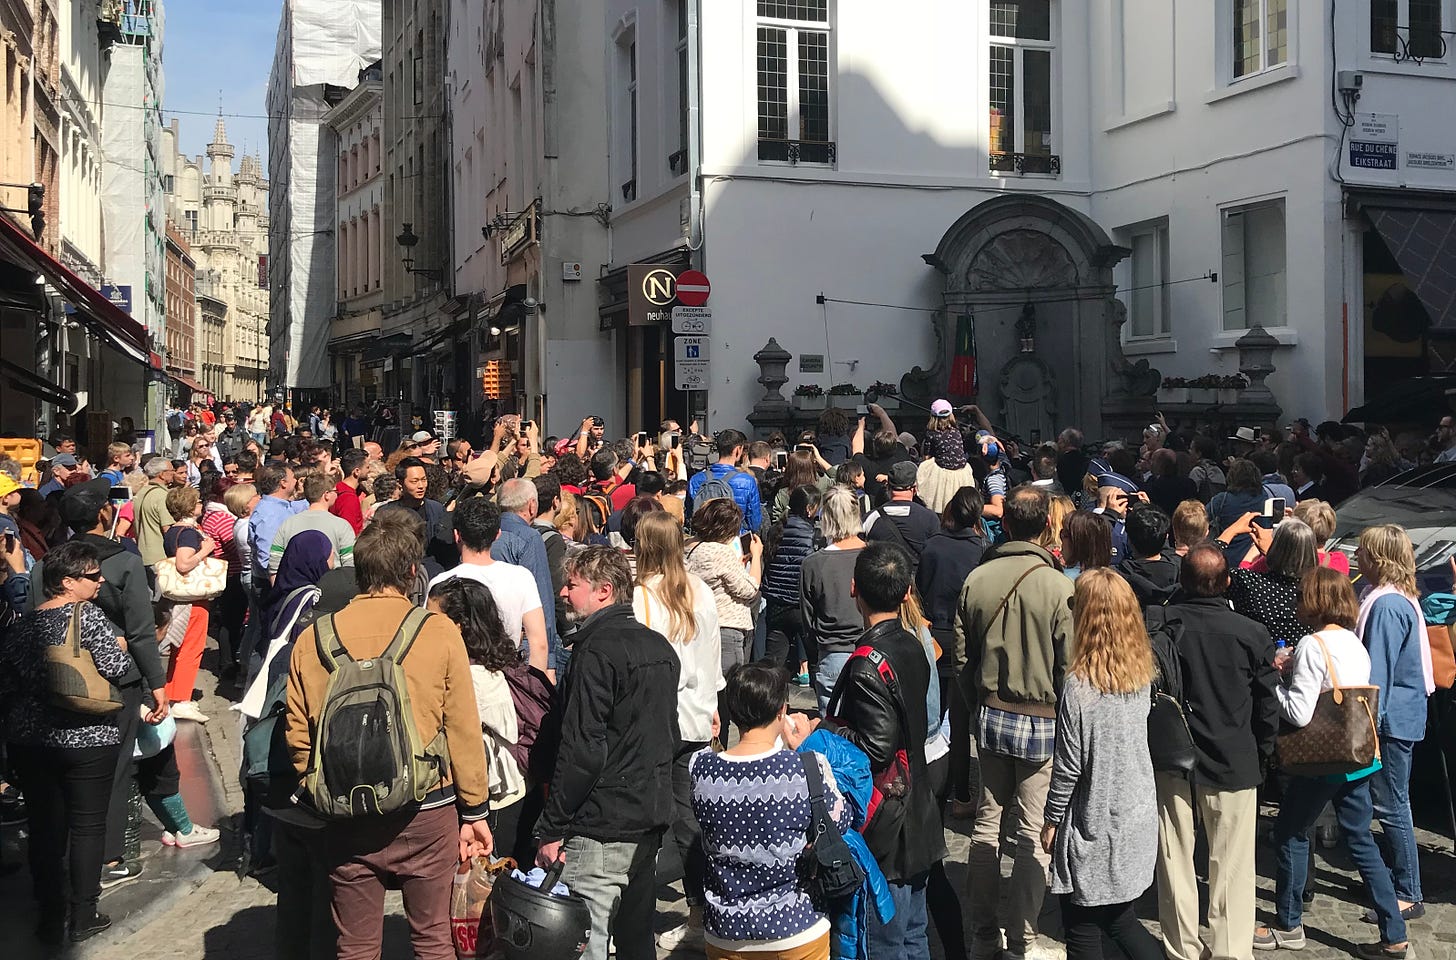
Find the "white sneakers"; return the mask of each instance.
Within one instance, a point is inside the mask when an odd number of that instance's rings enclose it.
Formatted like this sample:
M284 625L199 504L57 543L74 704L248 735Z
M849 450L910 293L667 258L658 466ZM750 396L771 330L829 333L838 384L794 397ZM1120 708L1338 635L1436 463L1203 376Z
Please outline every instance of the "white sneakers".
M205 827L194 824L190 832L184 833L163 832L162 841L164 845L185 848L210 844L218 841L221 833L218 829Z
M659 948L670 950L681 948L700 951L706 948L702 911L701 907L695 907L690 909L686 923L669 929L657 935L656 943Z
M210 718L202 713L200 709L194 701L187 700L173 703L170 708L171 715L178 720L187 720L204 724L208 722Z

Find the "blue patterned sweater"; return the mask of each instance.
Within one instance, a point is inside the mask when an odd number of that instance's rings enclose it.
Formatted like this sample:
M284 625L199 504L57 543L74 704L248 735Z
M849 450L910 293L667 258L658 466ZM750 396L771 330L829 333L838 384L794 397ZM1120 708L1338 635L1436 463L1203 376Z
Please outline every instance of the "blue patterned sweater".
M705 927L712 936L725 941L775 941L803 933L825 917L814 906L797 878L796 864L806 844L811 817L808 787L799 755L785 748L759 757L728 758L705 749L692 757L689 768L693 783L693 809L700 826L708 860L705 897ZM819 761L825 783L827 809L843 831L849 827L851 812L840 793L828 764L820 754L805 754Z

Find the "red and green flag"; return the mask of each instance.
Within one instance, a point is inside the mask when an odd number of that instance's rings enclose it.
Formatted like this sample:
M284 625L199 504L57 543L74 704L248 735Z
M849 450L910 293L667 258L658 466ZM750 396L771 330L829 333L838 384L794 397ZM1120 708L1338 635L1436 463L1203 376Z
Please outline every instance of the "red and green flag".
M953 396L977 396L979 392L979 384L974 323L973 317L967 313L957 316L956 326L955 345L951 363L948 393Z

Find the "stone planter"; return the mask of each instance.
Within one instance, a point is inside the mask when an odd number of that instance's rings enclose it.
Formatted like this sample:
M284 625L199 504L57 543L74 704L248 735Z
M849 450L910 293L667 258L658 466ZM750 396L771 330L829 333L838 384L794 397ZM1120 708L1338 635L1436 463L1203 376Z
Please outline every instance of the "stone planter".
M1216 402L1221 405L1237 405L1240 401L1242 390L1235 388L1220 388L1216 390Z
M1206 404L1210 405L1216 403L1218 391L1214 388L1199 388L1187 388L1188 398L1188 402L1195 404Z
M1161 404L1181 404L1189 402L1189 387L1160 387L1156 393L1157 401Z
M793 401L796 408L806 411L823 411L827 405L827 398L823 395L818 396L794 395Z
M827 397L831 406L842 409L854 410L863 404L863 394L844 395L840 394L834 394Z

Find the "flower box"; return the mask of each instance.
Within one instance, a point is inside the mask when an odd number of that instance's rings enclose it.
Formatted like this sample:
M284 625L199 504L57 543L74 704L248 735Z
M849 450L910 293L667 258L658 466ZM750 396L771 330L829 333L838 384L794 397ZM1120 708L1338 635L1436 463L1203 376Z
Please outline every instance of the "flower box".
M827 405L827 398L822 394L815 396L796 394L793 398L794 404L797 409L808 411L821 411L825 409Z
M1216 390L1216 402L1221 405L1237 405L1240 398L1241 390L1234 388L1220 388Z
M1217 402L1217 389L1209 387L1191 387L1186 389L1188 393L1188 402L1195 404L1211 405Z
M1186 387L1160 387L1157 392L1157 400L1159 404L1167 405L1188 403L1190 390Z
M836 408L854 410L864 404L863 393L857 393L855 394L832 394L828 396L831 405Z

